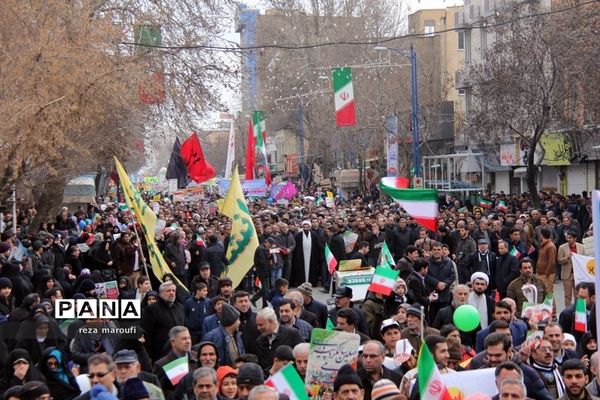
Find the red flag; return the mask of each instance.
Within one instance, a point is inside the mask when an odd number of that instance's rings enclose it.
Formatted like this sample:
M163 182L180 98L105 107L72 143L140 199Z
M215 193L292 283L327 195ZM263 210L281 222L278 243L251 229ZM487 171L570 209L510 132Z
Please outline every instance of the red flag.
M198 183L204 182L216 176L215 168L205 159L198 136L194 131L187 140L185 140L181 146L180 153L187 167L189 177Z
M254 171L256 166L255 147L255 143L254 132L253 128L252 119L250 119L248 125L248 134L246 150L245 178L246 179L254 179Z

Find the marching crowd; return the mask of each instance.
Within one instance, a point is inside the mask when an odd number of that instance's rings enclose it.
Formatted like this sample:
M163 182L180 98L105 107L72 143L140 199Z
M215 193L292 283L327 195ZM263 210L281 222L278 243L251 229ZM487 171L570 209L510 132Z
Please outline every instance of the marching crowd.
M420 226L396 204L356 195L347 200L336 199L334 208L300 196L284 206L259 199L248 202L260 243L254 255L254 265L238 288L222 272L226 270L231 221L204 204L184 204L161 200L157 215L166 227L157 232L157 243L172 272L158 282L147 270L148 253L139 227L130 213L100 198L99 205L63 211L34 232L30 227L35 209L21 210L17 216L5 215L0 241L0 395L9 400L51 399L278 400L288 396L264 385L270 376L292 362L302 379L306 378L312 329L333 326L336 330L359 334L361 345L357 367L344 366L338 373L330 392L310 393L310 397L339 400L394 400L419 398L417 359L421 346L427 346L442 374L494 367L498 393L493 399L597 399L600 366L595 329L595 285L586 281L575 285L571 254L584 254L582 239L591 235L591 199L584 193L565 197L552 193L540 193L543 205L535 209L527 195L485 194L481 206L449 196L440 198L437 230L432 231ZM352 286L332 286L324 251L326 244L337 261L358 259L363 267L376 267L384 243L390 249L399 276L389 297L372 292L355 304ZM117 281L120 299L141 299L142 317L135 321L98 319L64 321L53 318L56 299L97 299L97 282ZM565 307L541 322L521 315L533 292L538 304L562 281ZM454 310L467 303L478 309L480 323L476 330L464 333L454 323ZM166 366L187 355L188 373L174 385ZM575 299L585 299L587 330L576 330ZM396 354L396 343L406 338L413 350L407 355ZM333 308L317 300L317 290L334 296ZM117 334L115 327L132 327L131 334ZM347 232L358 235L349 248Z

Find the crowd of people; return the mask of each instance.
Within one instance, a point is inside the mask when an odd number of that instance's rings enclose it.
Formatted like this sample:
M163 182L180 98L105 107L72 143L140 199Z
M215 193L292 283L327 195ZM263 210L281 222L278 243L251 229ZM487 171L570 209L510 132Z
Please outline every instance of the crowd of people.
M238 288L225 276L231 221L204 203L186 204L162 200L156 204L163 227L155 233L158 245L171 271L160 282L153 276L141 228L129 211L103 199L85 209L70 210L63 208L57 217L34 230L30 225L36 210L31 208L3 216L0 244L0 394L5 399L146 399L249 400L286 399L264 382L291 362L302 379L306 378L312 329L334 325L334 329L359 335L361 345L356 369L346 365L339 371L330 391L309 394L311 398L342 400L394 400L419 398L417 359L421 345L428 348L442 374L493 367L500 399L595 399L600 389L597 376L600 372L595 325L595 285L584 281L575 285L571 254L583 254L582 239L591 235L591 200L586 193L565 197L552 193L540 193L542 204L536 209L527 195L484 194L481 205L449 196L440 198L437 230L431 231L419 225L394 202L356 195L346 200L336 199L334 207L299 196L287 204L272 204L263 199L248 201L260 244L254 255L254 264ZM392 254L399 276L389 297L374 292L357 299L351 286L333 286L324 252L326 244L337 261L359 260L362 267L377 267L384 242ZM117 281L120 299L141 299L141 320L93 319L66 321L54 318L56 299L98 299L97 283ZM539 322L523 315L524 303L531 302L530 286L535 286L536 302L541 303L560 281L564 288L564 309ZM479 310L480 324L474 331L463 332L453 322L454 310L467 303ZM174 384L164 367L187 355L187 374ZM575 330L575 299L585 299L587 331ZM395 344L406 338L413 350L399 361ZM116 327L131 327L133 333L118 334ZM332 307L317 299L330 296L335 300ZM348 230L358 236L348 247Z

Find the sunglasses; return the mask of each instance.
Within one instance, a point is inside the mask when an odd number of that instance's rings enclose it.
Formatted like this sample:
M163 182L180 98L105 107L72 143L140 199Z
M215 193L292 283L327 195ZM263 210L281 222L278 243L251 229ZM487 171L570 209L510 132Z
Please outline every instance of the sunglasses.
M109 370L105 372L91 373L89 373L88 376L89 379L93 379L96 377L98 377L100 379L106 376L107 375L112 371L110 370Z
M46 365L50 367L57 366L59 365L57 361L47 361Z

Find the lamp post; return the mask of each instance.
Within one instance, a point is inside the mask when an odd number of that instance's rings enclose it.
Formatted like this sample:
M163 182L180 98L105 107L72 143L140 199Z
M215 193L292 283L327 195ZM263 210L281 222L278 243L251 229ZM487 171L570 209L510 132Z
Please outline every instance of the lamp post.
M412 110L411 117L413 141L413 159L414 177L421 177L421 162L419 142L419 107L418 86L416 53L413 45L411 44L409 51L403 50L381 46L374 47L374 50L379 51L385 51L383 50L391 51L409 58L411 67L411 90Z

